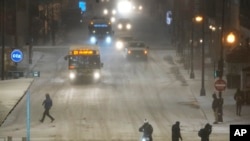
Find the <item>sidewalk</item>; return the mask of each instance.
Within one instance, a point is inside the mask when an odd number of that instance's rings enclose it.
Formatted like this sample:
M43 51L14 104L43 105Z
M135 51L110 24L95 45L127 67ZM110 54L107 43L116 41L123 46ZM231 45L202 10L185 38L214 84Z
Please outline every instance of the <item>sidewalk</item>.
M0 82L0 98L1 96L0 103L0 126L4 123L5 119L7 119L8 116L13 110L22 98L24 97L27 90L32 83L33 81L33 77L27 72L30 71L31 71L37 62L43 55L42 53L38 52L34 52L33 63L29 65L27 58L25 61L25 59L19 64L18 65L18 70L20 70L24 71L24 77L16 79L2 80Z
M214 114L212 110L212 95L215 91L218 95L218 93L214 87L214 84L215 80L213 75L214 71L214 67L213 64L206 62L204 66L205 66L204 87L206 92L205 96L200 96L201 84L201 59L197 61L198 60L194 61L194 70L195 78L193 79L190 78L190 70L184 68L184 64L180 62L181 58L177 55L173 55L172 57L173 57L175 63L179 68L180 72L185 78L189 86L191 92L192 92L196 99L204 115L207 119L207 120L211 125L214 121ZM250 105L243 105L242 110L242 116L236 116L236 111L234 98L235 89L226 89L226 90L222 92L222 97L224 98L223 113L223 123L220 123L216 125L216 126L220 127L225 125L226 126L228 131L226 132L229 132L229 125L234 124L249 124L250 122ZM226 80L226 77L222 79Z

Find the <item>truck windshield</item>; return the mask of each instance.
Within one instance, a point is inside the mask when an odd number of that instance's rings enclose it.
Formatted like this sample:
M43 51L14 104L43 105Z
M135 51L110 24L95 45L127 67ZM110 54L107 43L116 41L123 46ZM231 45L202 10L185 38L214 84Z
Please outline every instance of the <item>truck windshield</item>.
M111 27L109 26L105 27L92 27L92 31L95 30L96 34L106 34L110 33L111 29Z
M71 66L75 66L75 68L98 68L100 65L100 56L98 55L86 55L82 56L69 56L69 65Z

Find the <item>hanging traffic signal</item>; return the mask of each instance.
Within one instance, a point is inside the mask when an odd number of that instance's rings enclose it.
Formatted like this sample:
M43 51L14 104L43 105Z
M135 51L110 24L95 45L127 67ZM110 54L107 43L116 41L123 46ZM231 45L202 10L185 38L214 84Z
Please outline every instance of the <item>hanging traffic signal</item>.
M215 70L214 74L214 78L221 78L222 76L222 71L220 70Z

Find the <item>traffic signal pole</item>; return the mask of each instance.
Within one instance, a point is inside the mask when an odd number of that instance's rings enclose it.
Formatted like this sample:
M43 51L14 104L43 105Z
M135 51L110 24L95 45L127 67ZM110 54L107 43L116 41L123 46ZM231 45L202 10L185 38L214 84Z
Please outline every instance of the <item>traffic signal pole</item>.
M224 52L224 47L223 42L224 38L223 40L224 36L223 38L224 30L224 20L225 4L225 0L223 0L222 3L222 17L221 21L222 19L221 24L221 41L220 56L220 60L218 62L219 78L221 79L223 78L224 68L224 56L223 58Z

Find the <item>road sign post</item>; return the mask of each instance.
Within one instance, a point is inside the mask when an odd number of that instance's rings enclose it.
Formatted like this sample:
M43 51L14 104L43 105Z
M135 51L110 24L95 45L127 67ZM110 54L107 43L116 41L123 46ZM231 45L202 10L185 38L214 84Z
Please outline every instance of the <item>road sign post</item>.
M215 89L220 92L225 90L226 88L226 83L223 79L219 79L215 81L214 84Z

